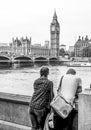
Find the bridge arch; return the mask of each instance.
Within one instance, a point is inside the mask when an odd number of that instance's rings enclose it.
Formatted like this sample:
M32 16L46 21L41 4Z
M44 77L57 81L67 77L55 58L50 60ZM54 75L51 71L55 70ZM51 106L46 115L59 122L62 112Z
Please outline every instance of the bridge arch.
M12 67L11 66L11 61L10 57L4 55L0 55L0 69L4 68L4 69Z
M47 58L43 57L38 57L33 60L35 61L47 61Z
M52 57L48 59L50 60L48 61L58 61L58 58L54 57Z
M18 57L14 57L14 60L27 61L32 61L32 59L30 57L26 56L16 56Z
M52 58L49 58L49 64L54 65L58 65L59 61L58 58L54 57L50 57Z
M0 60L6 61L4 60L10 60L10 57L4 55L0 55Z
M48 62L47 58L43 57L38 57L34 59L34 63L38 65L38 66L47 65L48 63Z
M13 62L13 67L15 68L28 67L33 66L33 61L30 57L26 56L16 56L18 57L14 57Z

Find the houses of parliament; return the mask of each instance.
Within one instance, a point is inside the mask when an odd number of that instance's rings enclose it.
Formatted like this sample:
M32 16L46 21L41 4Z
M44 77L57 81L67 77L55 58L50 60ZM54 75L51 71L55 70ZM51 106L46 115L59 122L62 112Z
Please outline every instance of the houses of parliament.
M41 56L46 57L56 57L56 59L59 55L59 48L60 32L60 27L57 17L56 11L55 10L52 21L50 25L50 41L45 41L45 44L43 46L40 44L32 44L31 41L31 36L29 39L28 37L24 38L23 37L19 39L17 38L12 38L12 42L9 44L10 45L5 47L6 46L1 47L3 46L0 46L0 52L3 51L3 53L6 52L10 53L12 55L19 55L17 56L21 55L32 56L37 57Z

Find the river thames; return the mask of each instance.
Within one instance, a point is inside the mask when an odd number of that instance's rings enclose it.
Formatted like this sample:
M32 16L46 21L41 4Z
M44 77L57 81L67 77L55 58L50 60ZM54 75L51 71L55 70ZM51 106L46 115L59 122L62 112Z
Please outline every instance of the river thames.
M9 93L25 95L32 95L33 91L33 84L34 80L38 78L40 75L39 76L40 67L34 67L30 68L17 69L11 70L0 70L0 92L4 92ZM66 66L48 66L50 70L50 72L48 78L53 81L54 85L54 91L56 92L57 87L58 87L61 76L65 74L68 69L68 67ZM90 87L91 81L91 67L75 67L73 68L77 71L77 75L81 77L82 81L82 89Z

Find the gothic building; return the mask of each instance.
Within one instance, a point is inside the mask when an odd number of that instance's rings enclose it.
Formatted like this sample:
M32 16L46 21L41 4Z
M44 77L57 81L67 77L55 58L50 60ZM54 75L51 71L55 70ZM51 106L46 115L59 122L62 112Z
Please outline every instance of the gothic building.
M15 40L13 37L12 42L10 45L12 52L12 54L17 55L25 55L36 56L34 57L38 56L49 57L54 57L58 58L59 54L59 40L60 30L60 26L58 22L56 12L54 12L54 14L52 22L50 26L50 48L49 45L49 41L45 41L45 42L44 46L42 46L38 44L37 43L37 47L36 44L31 44L31 37L29 40L27 37L25 38L22 37L21 39L16 38Z
M51 56L53 56L58 57L59 55L59 46L60 32L60 26L57 19L56 11L55 10L52 22L50 26L50 38L51 50L51 54L50 52Z
M26 36L26 38L21 37L23 38L17 39L19 38L14 39L13 37L12 42L10 45L11 50L12 54L16 56L23 55L29 56L34 57L32 56L37 57L41 57L39 56L43 57L41 56L46 57L50 56L49 55L49 45L48 41L46 41L44 46L41 46L41 44L31 44L31 37L29 40Z
M31 46L31 37L29 40L27 37L25 38L22 37L21 39L15 38L17 39L12 38L12 43L10 45L11 51L13 55L29 55Z
M77 41L74 46L74 49L75 57L81 57L83 52L83 49L87 47L91 47L91 39L87 38L89 37L87 35L84 39L83 36L81 39L80 35Z

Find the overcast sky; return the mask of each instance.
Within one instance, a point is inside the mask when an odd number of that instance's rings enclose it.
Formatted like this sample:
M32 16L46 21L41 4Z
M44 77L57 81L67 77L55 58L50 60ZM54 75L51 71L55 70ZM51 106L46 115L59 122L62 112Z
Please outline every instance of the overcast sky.
M7 43L12 41L12 37L25 37L27 36L32 38L32 44L40 43L43 44L46 40L50 40L50 24L52 21L55 9L57 14L59 23L60 23L60 44L64 44L68 46L70 45L74 45L74 44L78 37L80 35L85 37L87 34L91 39L91 0L0 0L0 43Z

